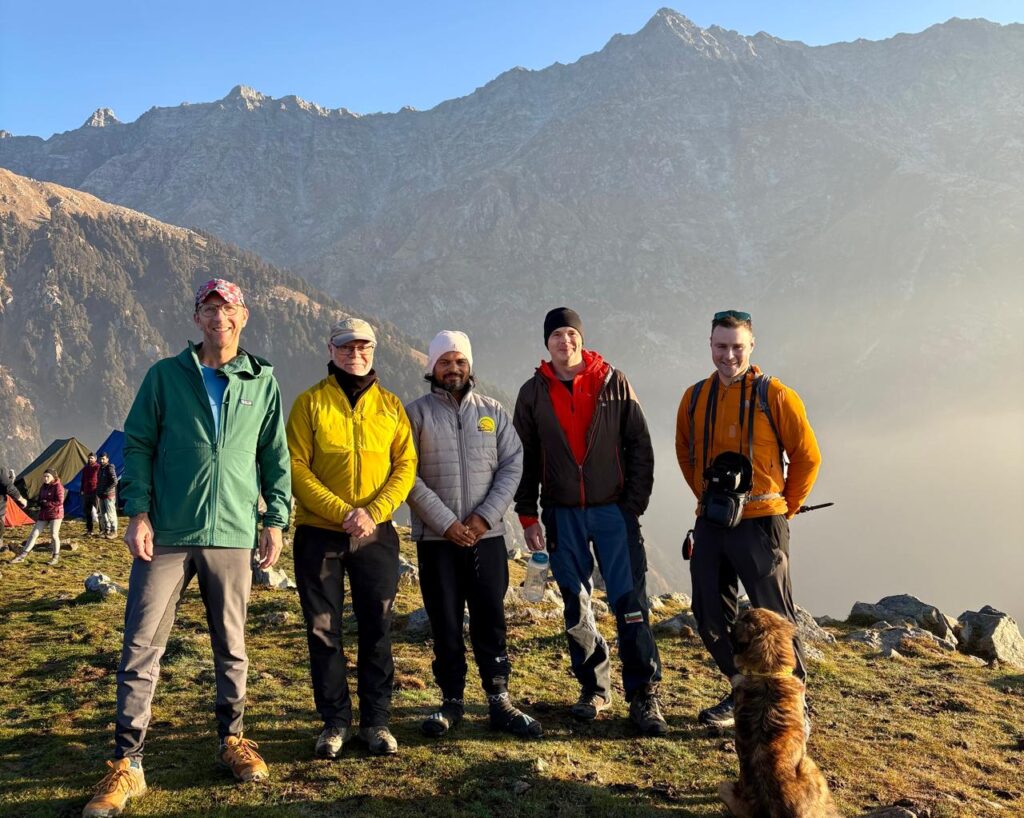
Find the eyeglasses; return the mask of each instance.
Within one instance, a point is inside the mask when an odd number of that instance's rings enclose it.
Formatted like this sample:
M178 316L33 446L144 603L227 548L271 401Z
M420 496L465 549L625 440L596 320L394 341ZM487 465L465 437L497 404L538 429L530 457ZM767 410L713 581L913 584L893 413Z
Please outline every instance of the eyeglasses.
M724 311L716 312L713 317L713 322L722 321L731 318L740 321L751 321L753 316L748 312L733 310L726 310Z
M361 355L365 356L371 354L375 348L376 344L372 343L350 344L337 345L332 340L331 346L337 351L347 356Z
M233 317L240 313L242 306L238 304L226 304L205 304L200 306L197 311L202 317L209 318L214 316L219 312L227 317Z

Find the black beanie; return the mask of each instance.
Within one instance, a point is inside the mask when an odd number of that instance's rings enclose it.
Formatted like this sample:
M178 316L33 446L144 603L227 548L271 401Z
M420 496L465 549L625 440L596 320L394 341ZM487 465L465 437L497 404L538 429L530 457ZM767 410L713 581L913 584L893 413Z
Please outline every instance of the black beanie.
M570 327L576 329L583 336L583 327L582 322L578 314L573 310L567 307L559 307L548 312L544 321L544 343L546 347L552 333L556 330L563 327Z

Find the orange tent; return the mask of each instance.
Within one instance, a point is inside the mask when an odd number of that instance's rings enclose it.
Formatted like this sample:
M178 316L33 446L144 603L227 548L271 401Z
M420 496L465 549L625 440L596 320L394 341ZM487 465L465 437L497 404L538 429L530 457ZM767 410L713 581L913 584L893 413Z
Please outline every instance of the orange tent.
M4 515L4 523L5 527L19 526L24 525L33 525L34 522L11 497L6 496L6 507Z

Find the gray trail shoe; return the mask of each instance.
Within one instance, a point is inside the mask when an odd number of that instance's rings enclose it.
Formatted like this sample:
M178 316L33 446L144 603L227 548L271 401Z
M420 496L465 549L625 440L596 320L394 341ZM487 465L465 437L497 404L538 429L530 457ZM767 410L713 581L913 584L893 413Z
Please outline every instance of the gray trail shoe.
M701 710L698 715L698 722L703 725L719 728L725 728L732 727L735 722L734 714L735 706L733 695L731 691L727 696L714 706Z
M662 715L658 698L656 692L637 692L633 697L629 707L629 719L644 734L650 736L662 736L668 732L668 725Z
M571 714L577 719L583 721L591 721L596 719L597 715L611 705L611 693L609 689L607 697L593 691L584 690L577 701L570 709Z
M387 726L360 727L358 734L359 739L366 743L370 753L377 755L389 755L398 753L398 743Z
M315 755L320 758L335 759L341 752L344 744L355 736L353 731L349 726L343 727L325 727L318 736L315 747Z

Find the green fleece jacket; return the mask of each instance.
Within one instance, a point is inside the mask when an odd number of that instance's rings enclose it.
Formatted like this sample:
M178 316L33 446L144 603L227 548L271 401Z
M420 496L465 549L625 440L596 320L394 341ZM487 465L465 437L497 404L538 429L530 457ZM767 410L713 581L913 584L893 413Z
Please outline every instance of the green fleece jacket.
M257 542L258 500L261 492L268 507L262 519L265 526L284 528L288 525L291 498L290 467L279 388L270 363L243 350L220 370L228 379L220 415L219 437L216 431L195 345L191 344L177 356L156 362L146 374L125 423L125 468L120 490L128 516L148 511L156 546L203 546L253 548Z

